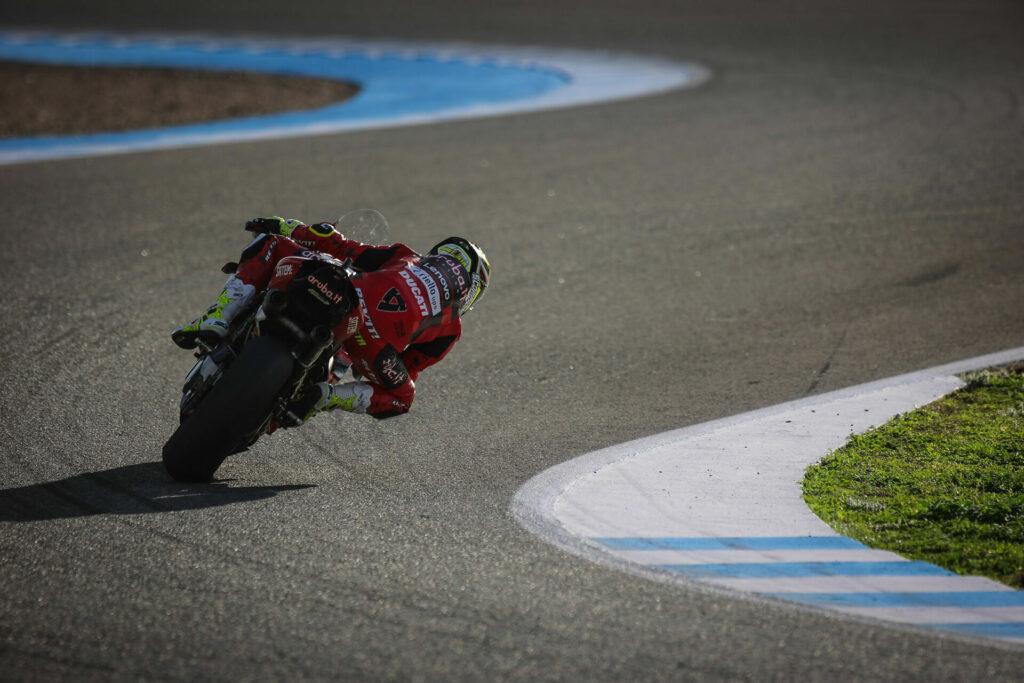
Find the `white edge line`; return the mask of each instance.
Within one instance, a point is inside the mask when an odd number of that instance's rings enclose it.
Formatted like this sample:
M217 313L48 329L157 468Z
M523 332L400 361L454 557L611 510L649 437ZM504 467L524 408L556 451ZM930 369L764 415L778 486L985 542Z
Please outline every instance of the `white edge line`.
M678 584L694 591L841 619L906 630L933 637L947 638L1019 652L1020 644L1010 640L993 638L911 624L903 624L855 614L846 614L824 607L784 600L700 581L675 573L623 559L570 532L559 522L554 513L555 502L576 480L622 461L679 441L711 433L727 427L803 408L935 378L944 378L1024 360L1024 346L1014 348L863 384L819 395L796 400L607 447L553 466L530 479L516 491L508 508L512 517L528 531L560 549L595 563L661 583Z

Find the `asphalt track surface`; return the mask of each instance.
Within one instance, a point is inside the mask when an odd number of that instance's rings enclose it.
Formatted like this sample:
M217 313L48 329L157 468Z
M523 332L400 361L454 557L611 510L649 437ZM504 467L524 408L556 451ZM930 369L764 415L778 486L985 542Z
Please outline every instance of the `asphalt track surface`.
M1024 668L1021 650L660 584L587 562L537 540L511 519L508 504L521 483L553 464L614 443L1018 345L1024 337L1024 156L1024 10L1013 2L795 3L590 2L434 3L287 4L176 3L173 10L107 0L86 12L75 3L15 1L0 8L4 26L302 32L613 49L704 63L714 80L697 89L609 105L405 129L2 167L0 189L5 221L0 376L0 547L0 677L7 679L790 680L1014 680ZM174 423L176 394L190 358L171 344L167 332L208 304L224 278L216 269L243 245L242 220L266 212L322 219L361 205L384 209L395 235L419 248L458 231L484 244L496 271L488 298L466 321L466 337L448 361L423 376L412 414L388 422L337 415L271 438L225 466L216 485L181 487L168 482L157 462Z

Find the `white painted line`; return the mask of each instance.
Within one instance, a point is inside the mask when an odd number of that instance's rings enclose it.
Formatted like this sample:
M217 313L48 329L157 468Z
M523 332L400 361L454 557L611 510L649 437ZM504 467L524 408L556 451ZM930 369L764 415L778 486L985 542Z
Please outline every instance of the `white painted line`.
M997 608L976 608L942 607L920 608L912 612L900 608L882 607L841 607L834 608L845 614L909 624L955 624L968 622L979 624L1024 623L1024 607Z
M770 598L862 617L941 628L946 632L1018 643L1024 636L1024 594L982 577L960 577L927 563L907 561L894 553L871 550L839 535L807 509L799 487L806 468L845 443L849 436L883 424L894 416L938 399L962 385L959 373L1024 359L1024 346L1011 350L904 375L618 445L557 465L528 481L515 495L510 510L521 524L550 543L591 560L662 581L678 582L693 588L733 591L749 599Z
M626 561L649 565L663 565L678 564L682 565L790 562L804 563L811 562L862 562L907 561L896 553L880 550L864 549L862 550L789 550L767 551L742 550L700 551L633 551L611 550L610 553Z
M851 586L846 576L824 576L820 577L776 578L706 578L709 583L732 590L751 593L809 593L876 592L941 592L969 590L974 591L1009 591L1013 589L980 577L944 576L864 576L856 586Z

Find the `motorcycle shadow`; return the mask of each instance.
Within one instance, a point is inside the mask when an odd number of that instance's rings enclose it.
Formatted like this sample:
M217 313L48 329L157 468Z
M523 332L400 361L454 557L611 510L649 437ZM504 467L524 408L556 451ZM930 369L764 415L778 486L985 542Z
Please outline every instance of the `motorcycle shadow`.
M201 484L183 484L170 480L160 462L135 464L94 473L85 473L57 481L0 490L0 521L23 522L55 520L107 514L128 515L195 510L263 500L282 492L310 488L314 485L296 485L237 487L229 485L230 479Z

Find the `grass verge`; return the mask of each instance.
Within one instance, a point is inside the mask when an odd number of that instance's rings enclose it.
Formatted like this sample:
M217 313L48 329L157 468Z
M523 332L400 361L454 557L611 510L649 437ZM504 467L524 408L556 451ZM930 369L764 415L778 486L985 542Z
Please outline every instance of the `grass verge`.
M983 575L1021 590L1024 586L1024 362L1009 367L967 375L965 387L925 407L897 417L878 429L855 437L808 470L803 481L803 494L811 510L842 534L874 548L891 550L911 559L927 561L962 574Z

